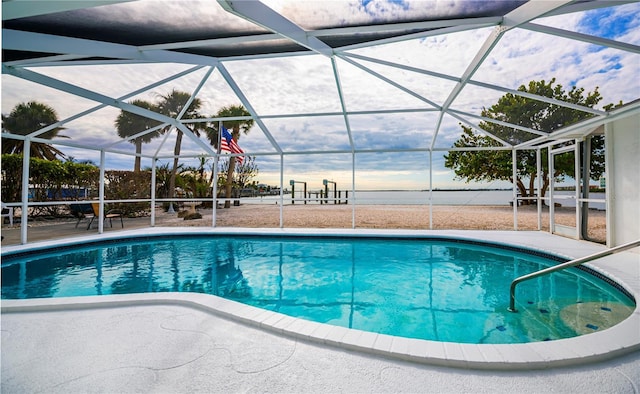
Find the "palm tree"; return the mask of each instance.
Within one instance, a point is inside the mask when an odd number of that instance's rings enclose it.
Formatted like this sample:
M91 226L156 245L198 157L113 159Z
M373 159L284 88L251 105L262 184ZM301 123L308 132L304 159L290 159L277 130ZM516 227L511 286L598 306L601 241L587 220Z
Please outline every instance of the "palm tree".
M157 197L162 198L167 198L169 193L168 186L171 172L169 168L169 163L163 163L158 165L156 169L156 191ZM147 171L151 171L151 168L146 168Z
M191 96L189 93L178 91L174 89L168 95L160 96L161 100L157 107L160 113L173 118L177 118L190 98ZM174 160L169 187L169 198L173 197L175 192L175 184L180 152L183 133L178 129L174 150ZM195 97L191 102L187 110L180 119L197 119L202 117L198 112L203 103ZM195 134L199 136L200 132L206 130L206 123L192 123L184 125ZM170 129L169 126L161 131L167 133Z
M238 142L241 132L247 135L254 123L253 119L248 120L224 121L223 123L225 128L233 130L231 133L234 140ZM221 108L215 116L212 116L220 118L230 117L251 116L251 114L241 105L231 105L231 106ZM235 164L236 160L230 160L225 185L225 195L226 199L224 207L229 209L231 205L230 200L232 195L233 175L235 168ZM218 124L214 124L213 130L209 129L208 137L212 145L217 148L218 134L219 133Z
M45 104L32 101L27 103L21 103L15 106L8 116L2 115L2 132L26 136L51 124L59 122L55 109ZM38 142L31 142L30 153L31 157L50 160L55 160L58 155L61 159L66 157L61 151L49 144ZM3 138L2 145L2 153L13 154L20 154L24 152L24 145L23 141L6 138ZM38 136L45 139L52 139L56 137L65 137L59 135L59 132L65 128L57 127Z
M122 138L128 138L134 135L157 126L161 123L146 117L122 110L115 122L117 130L118 136ZM134 166L134 173L140 172L141 164L141 159L140 155L142 150L142 143L148 143L154 138L160 135L160 130L148 133L138 137L130 141L136 146L136 156ZM146 101L137 99L130 102L130 104L149 110L154 110L156 106Z

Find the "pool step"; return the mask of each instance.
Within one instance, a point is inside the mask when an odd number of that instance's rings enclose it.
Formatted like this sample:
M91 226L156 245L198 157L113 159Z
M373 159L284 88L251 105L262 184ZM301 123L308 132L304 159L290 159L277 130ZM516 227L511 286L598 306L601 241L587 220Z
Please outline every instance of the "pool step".
M609 328L625 319L632 314L633 308L622 303L602 302L585 302L583 303L576 303L563 308L560 312L560 317L563 323L574 330L581 335L603 330Z

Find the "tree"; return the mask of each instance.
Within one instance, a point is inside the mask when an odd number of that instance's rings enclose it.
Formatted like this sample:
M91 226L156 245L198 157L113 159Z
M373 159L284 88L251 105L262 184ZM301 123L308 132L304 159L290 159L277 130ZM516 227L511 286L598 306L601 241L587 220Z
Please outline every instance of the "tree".
M254 123L253 119L246 120L224 121L223 123L225 128L233 130L231 132L233 138L237 143L240 137L240 132L247 135ZM230 117L241 117L252 116L242 105L231 105L231 106L221 108L215 116L212 116L221 118ZM230 160L225 184L225 195L226 199L224 207L229 209L231 205L229 200L232 196L233 176L235 168L236 160ZM208 132L208 137L212 145L217 148L218 134L219 132L217 122Z
M160 122L128 111L122 110L115 122L115 126L119 137L124 138L128 138L142 132L156 127L161 124ZM130 141L136 148L136 156L134 166L134 172L139 174L141 167L141 159L140 155L142 151L142 143L148 143L154 138L160 135L160 131L155 131L140 136ZM154 110L154 105L144 100L136 99L129 103L138 107L150 110Z
M240 189L244 188L249 184L251 180L258 176L259 171L258 167L255 162L255 156L247 156L243 163L237 166L235 172L235 182Z
M158 198L167 198L169 195L169 186L171 175L171 170L169 167L169 163L161 163L156 168L156 194ZM145 171L151 171L151 168L145 168Z
M211 186L208 178L201 173L199 167L185 167L178 175L177 179L188 197L203 198L211 196Z
M49 160L40 158L30 157L29 164L29 178L30 192L29 199L33 201L42 201L76 199L87 196L86 192L97 189L99 174L99 168L93 164L79 163L72 161ZM21 188L23 183L23 154L2 154L2 177L1 190L3 202L22 202ZM56 216L60 211L61 205L46 205L30 208L29 214L33 216L44 214Z
M2 115L2 132L26 136L47 126L59 122L56 111L51 107L45 104L34 101L29 102L16 105L8 116ZM58 156L64 159L65 155L61 151L49 144L38 142L31 142L30 151L30 156L37 158L49 160L55 160ZM2 153L7 154L22 154L24 151L24 144L22 140L16 140L7 138L3 138L2 145ZM61 137L59 133L64 128L60 127L56 127L38 136L39 138L50 139Z
M546 132L550 132L592 116L586 112L531 99L510 93L503 96L491 108L482 110L482 116ZM445 155L445 166L454 170L457 179L463 179L467 181L483 181L506 180L513 182L512 155L511 150L489 150L487 151L451 151ZM583 88L572 87L567 93L560 84L555 84L555 78L548 81L531 81L528 86L522 85L518 90L592 108L602 100L597 88L585 96ZM532 150L517 151L517 176L516 183L521 196L535 196L536 162L536 153ZM514 145L527 141L538 136L525 132L497 124L483 121L478 125L484 130L500 139ZM463 125L463 135L452 145L457 148L474 147L502 147L501 143L487 135L478 134L472 129ZM594 137L592 141L592 150L591 173L592 179L598 179L604 170L604 140L600 137ZM574 160L567 157L560 157L554 168L554 178L560 178L565 175L573 175ZM547 161L543 159L543 184L540 195L544 197L550 181ZM528 186L524 184L527 177L529 182ZM546 154L545 148L542 152L543 158Z
M249 185L252 179L258 176L259 169L255 161L255 156L247 156L243 163L235 166L234 174L232 180L232 184L238 189L242 189ZM220 162L219 168L221 172L228 172L229 164L231 160L225 160ZM222 190L222 187L226 186L226 179L223 181L219 181L218 184L221 188L218 190Z
M191 97L189 93L178 91L174 89L169 94L162 96L157 108L161 114L165 115L174 119L178 117L182 111L185 105ZM176 139L174 150L174 161L168 190L170 198L174 196L175 190L176 175L178 170L178 164L181 147L183 132L178 129ZM194 97L189 106L180 119L197 119L202 117L198 112L203 103L198 99ZM200 131L207 131L206 122L197 122L184 125L196 135L200 135ZM169 131L172 126L162 129L163 133Z

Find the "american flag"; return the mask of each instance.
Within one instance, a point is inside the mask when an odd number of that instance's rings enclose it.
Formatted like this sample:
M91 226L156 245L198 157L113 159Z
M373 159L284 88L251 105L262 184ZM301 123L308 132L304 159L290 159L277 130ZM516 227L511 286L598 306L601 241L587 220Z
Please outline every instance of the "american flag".
M223 125L222 128L221 143L220 147L221 151L225 151L238 154L243 154L244 152L239 146L227 129ZM237 163L242 164L244 157L242 156L237 156Z

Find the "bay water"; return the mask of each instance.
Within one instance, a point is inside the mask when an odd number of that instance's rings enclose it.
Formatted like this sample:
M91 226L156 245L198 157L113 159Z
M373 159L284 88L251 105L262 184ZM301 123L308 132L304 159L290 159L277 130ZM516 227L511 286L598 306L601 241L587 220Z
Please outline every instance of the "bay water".
M433 205L460 205L483 206L509 206L513 199L513 190L466 190L435 190L430 193L428 190L355 190L355 200L353 191L348 191L349 201L355 201L355 205L428 205L431 197ZM557 191L555 195L557 203L564 207L575 207L576 202L573 191ZM243 199L247 203L263 203L272 204L280 200L280 196L262 196ZM605 210L604 193L590 193L590 199L597 200L602 200L602 202L590 202L588 206L592 209ZM307 204L320 204L319 193L312 192ZM296 204L303 204L303 194L295 192ZM293 198L291 194L284 194L284 204L290 204ZM347 191L343 190L339 192L339 198L343 203L346 199ZM333 203L333 193L330 192L330 203Z

